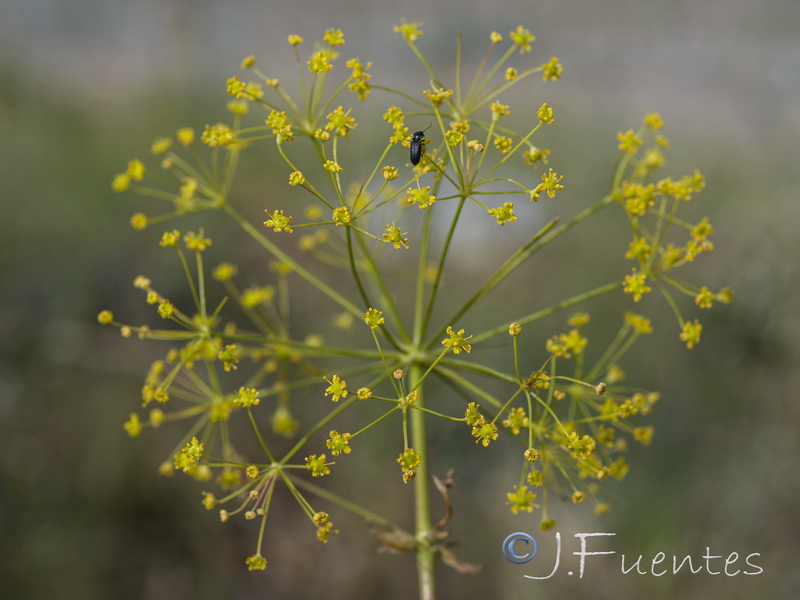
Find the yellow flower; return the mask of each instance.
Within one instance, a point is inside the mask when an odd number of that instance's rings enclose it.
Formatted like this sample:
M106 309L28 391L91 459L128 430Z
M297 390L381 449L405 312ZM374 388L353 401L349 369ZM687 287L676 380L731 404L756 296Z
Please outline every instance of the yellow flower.
M686 343L687 348L691 349L697 344L699 343L702 330L702 324L697 320L684 322L680 336L680 339Z
M343 226L350 222L351 218L348 208L344 206L335 208L332 214L335 225L339 226Z
M638 148L642 143L642 141L631 128L624 133L620 132L617 134L617 138L620 142L619 146L619 150L628 152L631 154L635 154Z
M345 41L343 35L342 29L331 29L326 30L323 36L323 41L327 44L331 46L335 46L344 45Z
M547 103L544 103L537 112L537 115L540 121L547 124L550 124L554 122L554 113L553 108L549 107Z
M633 300L637 302L641 299L643 295L652 291L650 287L646 285L646 281L647 277L644 273L634 270L632 274L625 277L623 289L625 293L633 296Z
M406 249L408 249L408 244L407 246L408 239L399 227L396 227L393 222L390 226L388 223L385 227L386 231L383 235L384 242L392 244L395 249L399 249L401 246Z
M421 209L426 209L436 201L436 197L430 194L430 186L427 186L420 189L410 188L407 189L407 194L408 196L406 200L408 204L416 204Z
M338 375L334 375L332 380L325 379L330 384L325 391L325 396L332 395L331 401L336 402L347 397L348 393L346 389L347 385L346 381L341 379Z
M464 337L464 329L461 329L457 332L454 331L451 326L447 326L446 332L450 336L442 341L442 345L452 350L456 354L460 354L462 350L466 351L467 353L471 353L471 346L465 342L473 336Z
M284 211L280 210L276 210L271 216L269 210L264 210L270 218L263 223L267 227L272 227L274 232L284 231L291 234L293 230L290 224L293 219L291 216L284 216Z
M488 210L488 214L495 217L498 225L503 226L508 222L512 223L517 221L517 217L513 213L513 202L506 202L502 206Z
M313 477L321 477L330 474L330 468L325 464L326 458L326 454L316 455L313 454L305 458L306 462L306 468L311 472Z
M534 35L530 33L530 31L519 24L516 29L516 30L509 33L510 36L515 45L520 49L520 54L524 54L532 49L530 43L536 40Z
M203 133L201 137L202 142L210 147L221 147L230 145L235 141L233 132L229 126L223 123L219 123L215 125L206 125Z
M385 322L382 311L370 307L364 315L364 320L367 325L372 329L374 329L381 325ZM359 389L359 394L361 391Z
M246 564L249 570L263 570L267 567L267 562L265 558L259 554L257 554L246 558Z
M349 115L350 110L346 111L341 105L327 115L328 122L325 127L326 132L335 130L335 135L342 136L349 139L349 132L357 126L355 119Z
M332 173L339 173L342 171L342 167L336 162L332 160L327 160L323 166L324 169Z
M695 298L695 303L701 308L711 308L713 303L714 295L707 287L703 286L698 293Z
M471 431L472 436L477 438L475 443L481 443L484 447L488 447L490 443L498 438L497 427L494 423L487 422L483 416L479 416L473 425L472 432Z
M158 137L151 143L151 153L154 155L162 154L168 150L172 144L173 139L166 137Z
M179 142L185 147L187 147L193 143L195 137L195 133L193 128L189 127L185 127L180 129L176 132L176 136Z
M528 491L527 486L514 486L514 491L507 494L508 503L505 504L510 506L511 513L516 515L518 511L532 512L534 505L533 503L536 498L536 494Z
M563 66L559 62L557 57L552 57L549 62L542 64L541 66L543 73L543 81L554 80L558 80L562 74L564 69Z
M414 42L424 33L418 27L422 23L407 23L405 19L401 19L401 25L393 25L393 31L401 34L407 42Z

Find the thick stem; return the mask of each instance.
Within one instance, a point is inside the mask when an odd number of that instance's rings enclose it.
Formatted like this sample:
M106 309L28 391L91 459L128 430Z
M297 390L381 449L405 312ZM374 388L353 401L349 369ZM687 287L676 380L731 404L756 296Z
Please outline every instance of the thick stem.
M410 415L413 448L422 456L422 463L417 467L414 482L415 516L415 533L418 544L416 552L419 590L420 600L435 600L435 549L430 546L429 537L431 530L428 458L426 446L425 420L426 416L423 410L411 410ZM410 367L409 384L410 389L416 389L417 383L421 375L420 366L414 365ZM417 402L418 407L424 405L424 393L420 387Z

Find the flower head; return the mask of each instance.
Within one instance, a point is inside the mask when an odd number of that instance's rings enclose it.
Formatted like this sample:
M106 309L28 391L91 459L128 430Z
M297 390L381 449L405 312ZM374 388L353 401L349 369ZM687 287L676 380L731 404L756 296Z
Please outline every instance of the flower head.
M284 210L276 210L271 216L269 210L265 209L265 211L270 218L263 223L267 227L272 227L274 232L279 232L284 231L291 234L293 230L290 224L293 219L291 216L284 216Z
M186 233L183 238L184 243L187 249L192 251L201 252L207 249L212 244L212 240L204 236L202 229L196 233L191 231Z
M348 393L346 389L347 385L346 381L341 379L338 375L334 375L332 380L325 379L330 384L325 391L325 396L332 395L331 401L338 402L339 400L347 397Z
M405 19L401 19L401 25L393 25L393 31L401 34L407 42L415 42L423 33L419 28L420 23L407 23Z
M229 125L221 123L214 125L206 125L203 133L201 136L201 141L210 147L223 147L232 144L235 140L233 132Z
M331 46L337 46L344 45L345 43L342 30L340 29L335 29L331 28L326 30L323 36L323 41L327 44Z
M383 235L383 238L386 243L391 243L395 249L399 249L401 246L406 249L408 249L408 244L407 246L408 239L399 227L396 227L393 222L390 226L388 223L385 227L386 231Z
M586 459L590 453L594 451L596 444L595 440L588 435L584 435L580 438L577 433L572 432L567 439L566 445L568 449L572 451L572 457L576 459Z
M218 281L228 281L234 277L239 270L238 266L228 263L219 263L211 273L211 276Z
M476 403L472 402L468 404L464 419L467 424L471 426L477 423L479 419L483 418L479 411L480 406Z
M324 163L323 168L331 173L339 173L342 171L342 167L338 163L334 161L329 159Z
M173 140L167 137L158 137L151 143L151 154L156 155L163 154L171 147Z
M527 486L514 486L514 491L507 494L508 503L505 504L510 506L512 514L516 514L521 510L527 512L532 512L534 505L533 503L536 498L536 494L528 491Z
M505 428L510 428L513 435L517 435L522 428L527 428L529 424L529 419L524 409L519 407L510 411L507 419L505 419L502 423Z
M343 433L341 434L334 430L329 432L329 438L326 442L326 446L330 449L333 456L337 456L342 453L348 454L352 451L349 445L350 433Z
M542 64L541 68L543 72L543 81L554 80L558 80L561 76L564 70L563 65L560 64L557 57L552 57L549 62Z
M513 212L513 202L505 202L502 206L488 210L488 215L496 218L498 225L503 226L507 223L512 223L517 221L517 217Z
M490 443L498 438L497 427L494 423L487 422L483 416L480 416L473 425L472 432L472 436L477 438L475 443L481 443L484 447L488 447Z
M358 94L359 100L366 100L371 93L372 89L369 83L372 75L366 72L372 65L371 61L363 64L356 58L349 60L345 65L353 69L351 77L352 79L348 86L349 91L353 92Z
M176 229L171 230L173 231L165 231L161 236L161 240L157 243L163 248L170 248L168 247L177 248L179 243L181 239L181 232Z
M234 404L245 408L258 405L260 402L258 389L250 388L240 387L234 399Z
M397 461L404 473L413 471L422 463L422 456L412 448L407 448L398 457Z
M698 293L695 298L695 303L701 308L711 308L714 300L714 295L707 287L703 286Z
M519 24L516 29L516 30L509 33L509 35L514 43L515 46L519 48L520 54L524 54L532 49L530 43L536 40L534 35L526 28Z
M367 312L364 315L364 321L371 329L375 329L381 325L385 322L382 311L373 308L369 308Z
M420 189L410 188L407 189L407 196L406 200L408 204L416 204L421 209L426 209L436 201L436 197L430 194L430 186L427 186Z
M696 319L691 322L688 321L684 322L680 336L680 339L686 343L687 348L691 349L697 344L699 343L702 330L702 324Z
M266 569L267 564L267 560L262 556L260 554L256 554L247 558L246 563L248 570L262 570Z
M490 103L490 108L493 114L493 119L500 118L498 117L512 115L509 106L501 103L497 101L493 101L495 102Z
M337 226L343 226L350 222L351 218L348 208L344 206L341 206L334 209L332 213L333 221Z
M620 142L619 149L624 152L628 152L631 154L635 154L638 148L642 143L642 141L635 133L632 129L630 129L623 133L621 132L617 134L617 138Z
M130 413L129 420L124 423L123 428L131 438L137 437L142 431L142 426L138 414L134 413Z
M506 154L512 150L513 144L513 139L503 136L497 135L494 138L494 144L497 150L502 153Z
M336 53L327 49L322 49L313 53L307 63L309 71L314 74L320 74L332 69L333 67L331 61L337 57Z
M650 287L646 285L647 278L645 273L634 270L632 274L625 277L623 289L625 293L633 296L633 300L637 302L641 299L643 295L652 291Z
M175 454L174 459L174 467L185 472L192 470L196 466L202 455L204 448L204 444L200 442L196 437L193 437L191 441L178 453Z
M326 454L317 455L313 454L305 458L306 463L306 467L311 473L313 477L321 477L330 474L330 470L326 464Z
M182 146L187 147L192 144L195 138L195 132L193 128L189 127L185 127L180 129L176 132L176 136L179 142Z
M552 108L545 102L537 111L537 116L542 123L550 124L554 122L554 112Z
M349 132L357 126L355 119L349 115L350 111L345 111L343 107L339 106L333 111L327 115L328 122L325 127L326 131L335 131L335 135L342 136L349 139Z
M534 448L530 448L524 451L524 457L527 461L531 462L535 462L539 461L541 456L539 450Z
M438 107L448 98L453 95L453 90L449 89L440 88L436 88L432 90L424 90L423 93L428 99L434 107Z
M227 344L223 350L219 351L217 357L223 364L224 371L228 372L232 370L237 370L239 359L239 348L234 344Z

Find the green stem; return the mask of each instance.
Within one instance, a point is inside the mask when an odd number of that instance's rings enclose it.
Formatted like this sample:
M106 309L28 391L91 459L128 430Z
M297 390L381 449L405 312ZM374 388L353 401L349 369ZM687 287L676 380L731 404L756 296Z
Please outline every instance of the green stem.
M374 281L380 290L381 296L381 302L387 307L393 318L396 324L397 330L405 342L410 341L409 337L399 313L397 306L382 274L380 269L376 263L372 254L364 241L363 238L357 231L355 234L356 240L360 246L368 267L368 271L372 276ZM357 267L353 255L351 248L350 233L350 228L348 228L348 251L350 255L350 263L354 279L359 280ZM395 348L399 348L398 344L387 329L383 328L383 332L387 339ZM371 308L365 289L363 297L366 304L365 308Z
M413 343L418 346L424 335L424 327L423 323L427 321L427 314L424 321L423 321L426 279L426 274L431 235L432 210L425 211L417 272L417 277L415 295L415 305L413 331Z
M434 580L435 566L435 549L430 545L429 538L432 529L430 513L429 490L428 454L426 448L425 413L420 410L413 410L410 416L410 421L414 448L422 458L422 463L418 466L414 484L415 514L415 531L417 542L416 556L420 600L435 600L435 584ZM420 366L413 365L410 370L409 379L409 388L415 389L420 378ZM424 395L422 389L416 404L423 408Z
M420 328L415 330L415 344L418 345L424 335L426 334L430 319L433 312L445 264L458 221L466 199L463 195L459 200L456 210L447 233L438 264L434 281L431 287L428 303L425 309L425 314ZM421 263L420 270L425 268Z

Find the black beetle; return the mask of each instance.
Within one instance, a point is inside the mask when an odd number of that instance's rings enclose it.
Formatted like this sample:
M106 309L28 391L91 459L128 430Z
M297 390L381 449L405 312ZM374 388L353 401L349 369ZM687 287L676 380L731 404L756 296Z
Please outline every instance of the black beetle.
M423 142L425 138L424 133L432 124L424 130L418 131L413 134L410 144L410 160L413 166L417 166L421 159Z

